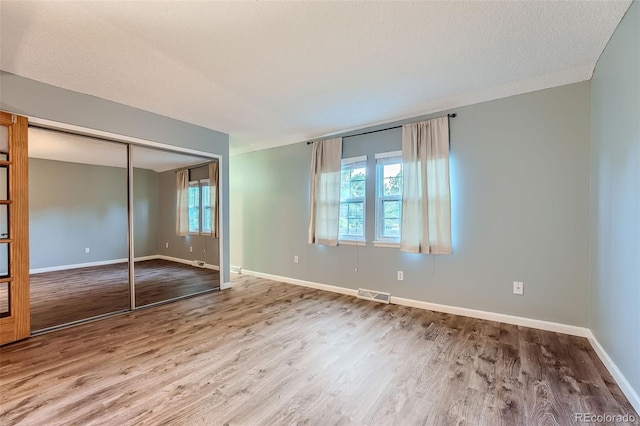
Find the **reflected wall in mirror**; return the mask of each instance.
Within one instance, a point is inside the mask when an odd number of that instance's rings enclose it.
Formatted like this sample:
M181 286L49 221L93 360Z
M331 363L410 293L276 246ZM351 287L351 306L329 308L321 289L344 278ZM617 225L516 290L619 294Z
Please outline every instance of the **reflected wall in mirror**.
M4 126L0 126L0 160L5 160L7 159L9 140L9 132L8 128Z
M136 306L143 306L214 290L219 288L219 240L216 233L217 204L211 194L216 194L217 174L217 162L211 159L143 147L133 146L132 151L134 174L133 209L134 213L135 293ZM184 176L182 187L178 185L179 176ZM180 233L178 228L181 222L183 229ZM182 210L182 221L177 219Z
M44 129L29 128L29 180L31 315L32 332L101 315L129 309L128 257L127 164L126 145Z
M9 276L9 244L0 244L0 278L4 278Z
M9 238L8 208L8 204L0 204L0 240ZM0 166L0 202L8 200L8 171L6 167Z
M0 285L0 317L2 317L10 315L10 304L9 289L10 287L8 282L2 282Z

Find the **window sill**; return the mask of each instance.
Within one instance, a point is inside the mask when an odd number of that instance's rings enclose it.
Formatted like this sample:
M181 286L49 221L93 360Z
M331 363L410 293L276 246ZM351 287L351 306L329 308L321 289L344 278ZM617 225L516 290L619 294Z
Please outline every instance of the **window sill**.
M366 241L350 240L339 240L338 243L338 245L343 245L362 246L366 246Z
M400 248L400 243L389 242L383 241L374 241L373 243L374 247L378 247L395 248Z

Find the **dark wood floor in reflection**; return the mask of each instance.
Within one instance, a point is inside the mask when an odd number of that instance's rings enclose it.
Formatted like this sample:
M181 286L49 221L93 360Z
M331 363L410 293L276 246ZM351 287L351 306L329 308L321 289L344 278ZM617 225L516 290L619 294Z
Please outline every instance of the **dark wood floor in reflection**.
M43 273L31 275L31 330L35 331L99 315L129 309L128 267L126 263ZM136 305L140 306L208 290L219 286L219 272L164 260L149 260L135 263L136 287Z

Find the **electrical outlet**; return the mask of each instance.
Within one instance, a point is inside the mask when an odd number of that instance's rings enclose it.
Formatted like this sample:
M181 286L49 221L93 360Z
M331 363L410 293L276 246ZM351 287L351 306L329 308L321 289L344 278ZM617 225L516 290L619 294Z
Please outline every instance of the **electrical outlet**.
M86 254L90 253L90 249L88 246L86 249L85 247L85 252Z
M295 264L299 263L299 259L298 255L294 255L294 263L297 263Z
M165 248L169 248L169 244L167 241L165 244Z
M193 248L191 245L189 248L190 253L191 252L193 252Z
M398 281L402 281L404 279L403 275L403 271L397 271L397 279Z
M519 282L515 281L513 283L513 294L518 295L523 295L523 293L524 287L523 282Z

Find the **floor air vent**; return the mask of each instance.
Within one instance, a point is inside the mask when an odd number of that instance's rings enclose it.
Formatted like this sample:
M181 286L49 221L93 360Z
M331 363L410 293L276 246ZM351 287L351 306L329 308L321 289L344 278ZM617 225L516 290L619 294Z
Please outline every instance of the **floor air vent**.
M206 264L204 261L198 260L194 260L194 265L198 267L204 268Z
M390 293L387 293L370 290L360 288L358 291L357 297L363 299L389 304L390 302Z

